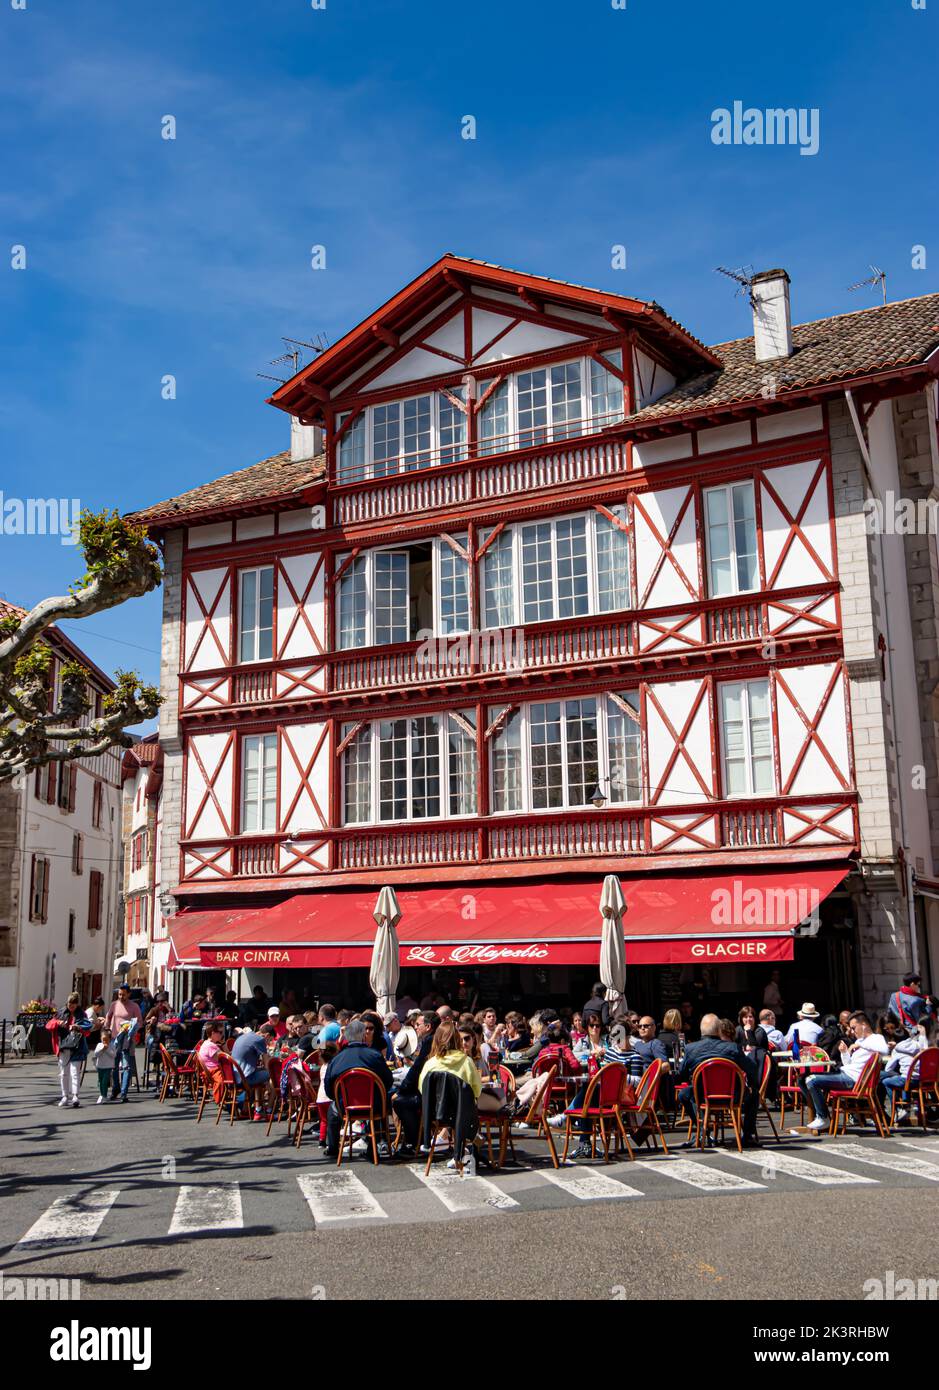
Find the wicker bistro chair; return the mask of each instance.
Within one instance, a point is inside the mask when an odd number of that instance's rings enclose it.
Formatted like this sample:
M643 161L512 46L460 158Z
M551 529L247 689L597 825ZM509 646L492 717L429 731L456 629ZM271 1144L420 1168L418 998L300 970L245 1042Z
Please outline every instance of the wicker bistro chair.
M629 1159L634 1160L635 1154L623 1121L624 1108L628 1101L628 1089L632 1084L624 1064L612 1062L601 1067L588 1084L582 1105L577 1109L565 1110L565 1129L562 1162L566 1161L571 1140L574 1136L573 1121L588 1122L592 1157L596 1158L596 1140L599 1132L604 1152L604 1162L609 1162L611 1138L621 1139ZM612 1134L606 1128L612 1123ZM585 1131L575 1131L582 1136Z
M161 1088L157 1098L159 1103L164 1103L171 1089L181 1098L185 1088L189 1093L194 1101L197 1095L197 1064L194 1053L187 1056L182 1053L174 1055L167 1050L163 1044L158 1044L163 1074Z
M383 1130L386 1143L391 1147L389 1126L387 1094L384 1084L371 1072L364 1068L354 1068L341 1074L335 1082L335 1102L342 1116L343 1122L336 1167L341 1166L345 1144L349 1144L351 1158L351 1148L354 1140L353 1123L357 1120L366 1122L374 1164L378 1163L377 1132L380 1126Z
M758 1091L758 1104L768 1120L776 1142L781 1142L780 1135L777 1129L767 1102L768 1087L772 1078L772 1063L770 1054L767 1052L764 1058L763 1068Z
M851 1112L859 1117L869 1114L873 1120L878 1133L883 1138L890 1138L890 1132L878 1095L878 1090L881 1061L880 1055L872 1054L866 1063L853 1088L846 1090L831 1090L827 1092L827 1099L834 1102L831 1109L830 1135L837 1136L839 1132L846 1133L848 1116Z
M918 1111L921 1127L927 1132L927 1113L929 1105L939 1105L939 1047L930 1047L917 1055L913 1061L902 1088L892 1089L890 1123L891 1127L895 1124L896 1111L901 1108Z
M249 1084L239 1063L228 1053L220 1050L217 1059L222 1078L216 1122L218 1124L224 1109L229 1109L229 1122L232 1126L235 1120L239 1093L243 1093L249 1106L266 1090L267 1082Z
M635 1101L621 1106L622 1114L634 1116L647 1127L641 1142L646 1143L651 1137L653 1148L657 1150L659 1139L663 1150L667 1156L668 1149L656 1110L658 1102L660 1088L664 1077L662 1060L655 1058L647 1065L636 1090Z
M747 1080L744 1070L731 1060L722 1058L709 1058L698 1065L694 1071L692 1083L696 1122L695 1129L695 1143L700 1148L711 1129L716 1142L722 1139L728 1119L733 1130L738 1151L742 1153L742 1108Z
M554 1065L547 1071L544 1084L534 1095L524 1116L524 1123L534 1132L529 1135L525 1134L524 1138L544 1138L548 1145L550 1158L555 1169L560 1166L551 1128L548 1123L548 1108L558 1067ZM511 1133L508 1141L511 1146ZM481 1122L484 1117L480 1115Z

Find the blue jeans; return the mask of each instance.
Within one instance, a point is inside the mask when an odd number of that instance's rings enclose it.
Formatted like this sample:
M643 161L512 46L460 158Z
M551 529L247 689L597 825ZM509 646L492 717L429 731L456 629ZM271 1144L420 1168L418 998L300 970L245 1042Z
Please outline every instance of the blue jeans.
M806 1090L816 1118L826 1121L830 1118L825 1094L830 1090L853 1090L855 1086L855 1079L843 1071L825 1073L809 1074L806 1079Z
M118 1064L113 1071L112 1097L116 1097L119 1093L123 1098L127 1095L133 1068L134 1048L124 1048L118 1056Z

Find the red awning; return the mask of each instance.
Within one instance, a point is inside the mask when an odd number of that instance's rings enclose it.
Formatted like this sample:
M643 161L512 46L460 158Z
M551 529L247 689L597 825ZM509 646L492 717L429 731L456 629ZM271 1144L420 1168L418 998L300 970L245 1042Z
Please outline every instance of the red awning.
M791 960L794 930L845 876L843 867L694 874L687 877L660 878L649 875L621 880L627 907L624 925L627 964ZM403 915L398 928L401 965L597 964L599 960L601 879L584 882L532 881L440 888L402 888L397 894ZM174 951L181 965L222 968L357 967L369 965L376 926L373 914L378 888L367 891L316 890L296 895L274 906L181 913L171 925Z

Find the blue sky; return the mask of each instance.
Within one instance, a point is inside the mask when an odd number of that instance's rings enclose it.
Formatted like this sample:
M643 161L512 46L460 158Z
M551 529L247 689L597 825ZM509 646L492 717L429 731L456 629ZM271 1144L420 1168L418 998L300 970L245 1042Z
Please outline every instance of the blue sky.
M801 321L878 302L872 291L847 292L872 261L886 269L893 300L936 288L935 77L939 0L918 11L908 0L794 0L704 5L698 0L630 0L618 11L606 0L521 0L446 6L426 0L327 0L323 11L302 0L169 0L145 6L120 0L26 0L26 9L0 8L0 109L4 133L0 195L0 488L7 497L79 497L84 506L129 509L172 495L287 447L288 419L263 403L270 386L256 376L282 348L280 336L337 338L446 250L658 301L707 342L747 334L749 309L715 265L785 266L791 274L794 318ZM158 675L160 598L157 594L66 629L99 664ZM744 105L819 108L820 152L811 158L790 147L717 147L710 140L712 110ZM79 557L55 538L0 535L0 596L27 606L76 578ZM27 269L9 270L12 245L27 246ZM325 244L327 269L310 270L311 245ZM626 271L611 269L611 245L627 246ZM927 246L927 270L911 269L912 245ZM177 399L161 399L163 375L176 376ZM161 139L163 116L176 117L177 140ZM461 139L463 116L476 117L477 139Z

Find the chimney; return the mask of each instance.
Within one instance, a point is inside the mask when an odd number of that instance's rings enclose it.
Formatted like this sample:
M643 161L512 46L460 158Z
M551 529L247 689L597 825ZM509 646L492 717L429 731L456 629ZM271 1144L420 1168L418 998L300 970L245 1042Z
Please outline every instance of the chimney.
M291 433L290 452L292 461L297 462L311 459L323 452L323 429L319 426L302 424L298 418L291 416Z
M755 357L758 362L792 356L791 317L789 291L790 279L786 271L780 268L761 272L751 278L751 301L753 309Z

